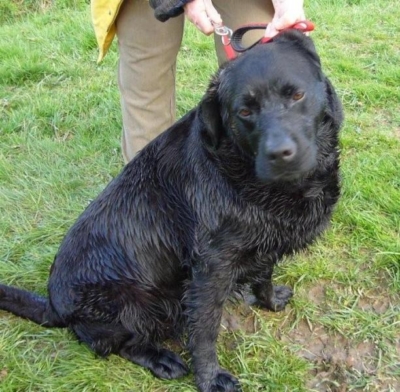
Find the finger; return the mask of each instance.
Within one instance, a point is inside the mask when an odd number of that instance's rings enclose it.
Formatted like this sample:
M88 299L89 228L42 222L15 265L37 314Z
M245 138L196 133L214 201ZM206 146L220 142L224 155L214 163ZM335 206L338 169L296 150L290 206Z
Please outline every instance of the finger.
M194 1L190 2L184 6L185 14L189 21L193 23L196 27L200 31L209 36L214 30L213 26L207 15L203 1L200 1Z
M305 20L305 16L304 12L294 13L287 12L284 14L279 18L273 21L274 28L277 30L282 30L288 28L292 26L297 22Z
M211 22L206 13L204 12L198 16L195 22L195 25L200 31L206 35L209 35L213 33L214 31L214 27Z
M204 4L206 13L212 24L217 25L222 25L222 19L220 15L213 5L211 1L212 0L204 0Z

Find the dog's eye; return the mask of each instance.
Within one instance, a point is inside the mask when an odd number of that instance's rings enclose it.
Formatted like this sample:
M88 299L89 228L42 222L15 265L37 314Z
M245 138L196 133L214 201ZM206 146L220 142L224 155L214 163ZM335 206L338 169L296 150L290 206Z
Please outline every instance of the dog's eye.
M251 115L253 113L248 109L242 109L239 111L239 115L243 117L247 117Z
M298 101L300 100L304 97L305 93L303 92L297 91L299 92L295 92L292 96L292 98L294 101Z

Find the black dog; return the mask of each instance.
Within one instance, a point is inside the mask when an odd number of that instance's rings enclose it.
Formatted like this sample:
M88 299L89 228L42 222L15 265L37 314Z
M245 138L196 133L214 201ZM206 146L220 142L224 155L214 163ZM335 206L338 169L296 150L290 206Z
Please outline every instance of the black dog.
M283 310L293 293L286 286L273 286L271 280L274 264L283 256L304 248L314 240L326 227L339 196L339 169L338 134L342 119L341 106L331 84L321 71L320 62L310 39L294 30L278 35L271 43L258 46L221 68L211 83L200 105L142 150L137 156L84 212L66 235L52 266L48 285L49 299L15 288L0 284L0 308L48 327L68 327L97 353L103 356L114 353L150 369L157 377L170 379L186 375L188 368L179 356L159 346L163 339L186 330L197 384L200 391L240 391L237 380L218 366L216 344L224 302L237 283L249 282L260 306L276 311Z

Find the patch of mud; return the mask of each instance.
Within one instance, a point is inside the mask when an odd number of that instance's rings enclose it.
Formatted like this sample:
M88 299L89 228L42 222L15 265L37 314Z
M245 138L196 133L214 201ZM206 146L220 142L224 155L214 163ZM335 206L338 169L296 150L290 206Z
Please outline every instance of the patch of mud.
M371 294L359 299L358 304L357 304L360 309L366 311L372 311L377 314L382 314L386 312L390 306L391 300L389 297L384 297L376 295Z
M353 368L359 371L365 371L373 374L376 370L376 365L372 359L376 357L375 347L374 343L364 342L353 345L347 339L340 335L334 335L328 332L321 326L314 327L312 332L307 323L302 321L291 331L287 335L282 335L281 340L299 347L298 355L306 359L315 363L326 363L344 365L348 368Z
M389 392L400 391L400 380L380 373L380 354L377 344L371 341L355 342L341 335L328 332L323 326L313 326L312 331L307 322L301 321L295 328L286 334L281 336L281 340L294 347L298 355L314 365L306 385L309 391L327 392L366 391ZM400 341L395 345L400 359ZM399 362L393 366L399 366Z
M381 371L382 365L380 361L381 353L377 343L370 341L354 341L331 331L317 324L312 325L303 320L292 329L284 333L282 328L277 328L277 338L288 344L297 355L311 363L314 367L310 372L306 386L309 391L326 392L368 391L385 392L400 391L400 380L390 376ZM245 289L229 300L224 311L221 328L230 331L240 331L251 334L259 330L259 325L256 314L251 308L256 299ZM357 299L356 307L364 311L373 312L380 315L384 314L394 302L394 298L383 297L381 293L365 292ZM326 284L320 284L313 287L304 294L309 301L322 310L326 304ZM400 366L400 336L395 346L399 360L393 367ZM398 370L393 370L392 374L397 374ZM340 287L335 287L339 291L344 289ZM329 287L333 288L331 282Z
M303 320L291 331L287 334L281 336L281 340L290 344L298 349L297 354L303 358L313 363L314 367L309 381L307 387L316 391L334 391L336 392L347 391L348 379L352 373L368 375L376 375L378 363L377 356L377 350L375 344L371 342L367 342L355 343L338 334L329 333L321 326L317 326L310 330L309 325Z
M224 308L221 324L221 329L233 332L240 331L247 333L255 333L258 329L257 319L254 312L252 311L251 306L255 301L255 297L250 294L248 290L244 290L233 295L227 302L227 304Z
M307 294L307 298L312 302L317 305L320 305L324 303L325 299L325 286L323 285L316 285L309 290L308 290Z
M396 138L400 140L400 127L394 129L394 134Z
M8 369L6 368L4 368L0 370L0 382L8 376Z
M310 377L307 383L307 387L310 391L327 392L362 391L366 390L383 392L400 391L400 380L383 374L381 370L379 344L372 341L359 342L349 339L342 335L334 333L319 325L311 325L303 319L295 328L280 336L281 340L291 345L299 356L313 364L313 369L310 373ZM364 293L358 297L356 305L361 310L383 315L396 299L373 292ZM325 295L325 285L316 285L307 292L306 296L308 300L323 309L326 300ZM396 348L400 359L400 336ZM339 292L344 289L337 286L334 290ZM393 366L400 366L400 361Z

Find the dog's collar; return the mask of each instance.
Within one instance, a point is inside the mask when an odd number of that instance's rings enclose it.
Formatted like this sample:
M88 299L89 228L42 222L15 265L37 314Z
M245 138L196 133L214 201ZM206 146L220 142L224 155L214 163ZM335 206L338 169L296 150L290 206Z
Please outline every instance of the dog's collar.
M244 35L248 32L252 30L266 29L267 24L249 24L240 27L234 31L233 31L224 25L215 26L215 34L221 36L222 43L228 60L232 60L237 57L237 53L242 53L248 50L258 44L262 44L267 43L273 39L270 37L264 37L250 45L245 47L242 43ZM315 27L311 21L305 20L297 23L281 31L282 32L291 29L296 29L304 33L307 32L313 31Z

